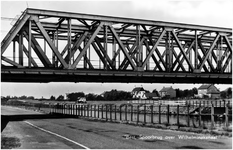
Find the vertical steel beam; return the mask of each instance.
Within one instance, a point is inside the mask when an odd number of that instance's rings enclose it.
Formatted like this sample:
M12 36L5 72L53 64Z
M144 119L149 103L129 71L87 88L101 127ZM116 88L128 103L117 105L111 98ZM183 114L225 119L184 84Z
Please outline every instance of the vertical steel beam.
M71 63L71 19L69 19L71 18L67 19L68 25L68 29L66 30L68 30L67 34L67 38L68 52L68 58L69 58L67 62L67 63L70 69Z
M198 47L197 34L197 30L195 30L195 53L194 57L195 55L194 62L195 60L195 64L194 68L197 69L198 69Z
M44 38L44 53L46 56L46 40Z
M116 68L116 57L114 57L116 53L116 42L115 38L113 38L112 49L112 63L114 68Z
M86 52L85 52L83 60L83 64L85 69L87 68L87 51L91 49L90 48L89 46ZM86 41L87 40L84 40L83 45L85 48Z
M55 34L56 32L55 36L55 40L54 43L55 41L55 46L59 51L58 40L58 29L56 29L56 30ZM55 59L55 66L58 67L58 62L56 58Z
M193 57L192 50L190 50L188 54L189 54L189 59L192 65L193 63ZM189 70L190 73L192 71L190 67ZM195 65L194 63L194 67L195 69ZM184 46L184 48L185 48L185 47ZM194 60L195 62L195 59Z
M56 53L52 52L52 63L54 67L56 67L55 63L56 59L55 54ZM53 43L55 47L55 33L53 31L53 35L51 40Z
M165 58L166 66L165 70L168 72L170 72L169 69L169 45L170 47L168 40L168 38L171 38L167 36L169 35L168 34L169 31L166 32L165 45L166 57Z
M13 60L15 63L15 56L16 48L15 45L16 47L15 43L16 41L14 39L13 44Z
M149 47L148 42L144 42L146 47L146 57L149 53L148 49ZM146 70L149 70L150 68L150 58L149 58L146 65ZM144 40L147 41L147 40L148 39ZM157 63L157 60L156 61Z
M23 35L21 31L19 34L19 64L23 66Z
M28 67L31 68L32 57L31 56L31 20L27 21L29 22L28 29Z
M223 40L223 38L224 37L220 36L218 46L218 50L217 51L219 52L217 65L217 69L220 73L222 69L221 70L222 66L222 61L221 63L222 55L222 46L223 42L222 44Z
M168 31L166 32L167 36L165 41L166 43L166 70L167 72L171 72L172 62L171 63L172 59L172 55L171 44L171 36L170 31Z
M107 25L105 25L104 28L104 40L105 38L104 45L104 51L105 59L104 64L104 68L106 71L108 67L107 66L107 57L105 56L108 56L108 51L107 53L108 49L108 46L107 48L108 42L108 34Z
M136 25L136 36L137 50L136 57L137 63L137 67L140 67L142 64L141 60L142 61L141 57L142 53L141 55L142 52L140 42L141 36L140 29L140 25Z

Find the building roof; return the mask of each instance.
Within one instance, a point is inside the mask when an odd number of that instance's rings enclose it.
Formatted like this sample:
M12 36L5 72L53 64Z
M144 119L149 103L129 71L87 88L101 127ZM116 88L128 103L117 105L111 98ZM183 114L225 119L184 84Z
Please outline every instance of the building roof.
M207 94L220 94L220 91L208 91Z
M162 92L166 92L170 90L175 90L171 87L164 87L159 91Z
M143 87L137 87L133 89L132 92L134 92L145 91Z
M201 85L198 89L207 89L212 86L212 84L208 84L204 85L205 84Z

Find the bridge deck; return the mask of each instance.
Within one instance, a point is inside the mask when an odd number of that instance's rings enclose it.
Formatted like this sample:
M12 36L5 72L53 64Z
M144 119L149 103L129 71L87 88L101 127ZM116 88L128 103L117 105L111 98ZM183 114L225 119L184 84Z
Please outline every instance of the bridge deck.
M3 68L2 71L2 80L8 82L113 82L136 83L214 83L218 84L221 83L228 84L232 84L231 74L227 74L221 75L216 74L182 73L177 73L155 72L150 71L146 72L122 71L117 71L95 70L60 70L42 69L44 68L38 69L7 69Z

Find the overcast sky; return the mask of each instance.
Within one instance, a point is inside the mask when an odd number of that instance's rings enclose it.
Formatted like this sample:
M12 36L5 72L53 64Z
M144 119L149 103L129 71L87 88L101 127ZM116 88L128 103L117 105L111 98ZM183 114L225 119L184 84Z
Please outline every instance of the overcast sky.
M232 28L233 24L233 5L232 0L169 0L135 0L131 1L19 1L1 1L1 17L8 17L13 18L22 13L27 7L41 9L46 9L82 13L104 15L122 17L127 17L141 19L145 19L163 21L182 23L194 24L212 26L225 27ZM107 90L116 89L130 91L137 86L142 86L146 89L151 91L154 89L160 90L164 86L173 86L173 88L188 89L201 86L198 84L138 84L134 83L130 84L120 83L115 84L105 83L33 83L1 83L1 95L5 96L8 95L14 96L27 95L31 95L37 97L46 97L48 98L52 95L58 96L59 95L65 95L65 93L72 92L82 91L86 93L95 93L99 94ZM1 40L11 28L11 21L1 20ZM221 91L232 85L217 85L216 85Z

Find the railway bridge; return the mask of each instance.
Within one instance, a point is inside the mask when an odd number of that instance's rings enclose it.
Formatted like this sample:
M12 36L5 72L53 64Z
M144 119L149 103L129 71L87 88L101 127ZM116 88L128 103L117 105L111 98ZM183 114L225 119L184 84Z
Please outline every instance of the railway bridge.
M211 83L232 84L232 29L226 28L187 24L127 18L86 14L47 10L27 8L21 15L12 27L1 43L1 78L2 82L122 82L129 83L134 82L141 83Z

